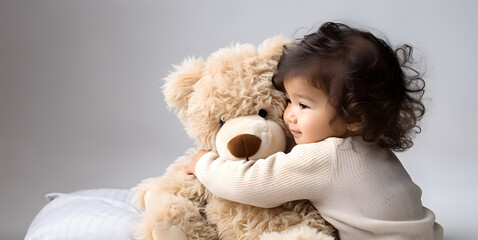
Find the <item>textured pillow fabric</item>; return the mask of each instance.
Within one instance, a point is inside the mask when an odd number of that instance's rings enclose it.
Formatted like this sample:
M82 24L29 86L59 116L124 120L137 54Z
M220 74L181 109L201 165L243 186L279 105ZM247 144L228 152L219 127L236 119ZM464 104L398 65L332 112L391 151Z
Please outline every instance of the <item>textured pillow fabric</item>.
M130 202L134 194L131 190L117 189L91 189L70 193L51 193L46 195L46 198L51 201L40 211L31 224L26 235L25 240L55 240L88 239L115 239L119 240L132 238L133 228L140 218L140 214Z

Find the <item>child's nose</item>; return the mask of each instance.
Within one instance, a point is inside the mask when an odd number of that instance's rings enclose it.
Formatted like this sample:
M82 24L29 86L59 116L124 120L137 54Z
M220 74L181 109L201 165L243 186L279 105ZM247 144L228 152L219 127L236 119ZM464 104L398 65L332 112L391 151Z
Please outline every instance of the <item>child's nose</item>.
M297 120L296 116L292 109L290 108L292 107L288 107L284 113L284 118L286 119L283 119L287 122L295 123Z

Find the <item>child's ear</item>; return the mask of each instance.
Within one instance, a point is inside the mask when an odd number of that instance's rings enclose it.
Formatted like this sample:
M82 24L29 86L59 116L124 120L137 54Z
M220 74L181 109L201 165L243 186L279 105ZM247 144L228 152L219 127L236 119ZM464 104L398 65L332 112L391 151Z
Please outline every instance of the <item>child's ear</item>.
M363 128L363 124L361 122L357 122L355 123L351 123L347 125L347 130L354 133L358 132Z
M347 126L347 130L350 132L355 133L357 134L362 132L363 130L364 125L366 121L365 116L363 113L360 117L361 119L361 121L359 122L349 123Z
M190 95L194 90L194 86L202 77L205 64L202 58L195 59L197 58L192 57L185 60L183 62L180 66L175 66L176 70L168 75L165 79L166 83L163 87L163 92L167 103L169 108L175 108L178 110L186 110Z

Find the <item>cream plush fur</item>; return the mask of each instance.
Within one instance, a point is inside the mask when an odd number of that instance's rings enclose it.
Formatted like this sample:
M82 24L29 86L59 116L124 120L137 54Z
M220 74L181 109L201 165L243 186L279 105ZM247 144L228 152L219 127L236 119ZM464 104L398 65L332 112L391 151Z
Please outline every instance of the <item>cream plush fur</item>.
M258 49L248 44L237 45L221 49L214 53L205 61L200 58L188 58L167 77L164 92L169 107L175 109L187 132L195 141L198 149L210 149L234 159L232 152L249 152L244 158L251 160L265 157L278 151L285 151L292 147L292 138L281 117L286 103L284 94L274 89L271 78L286 42L277 37L266 40ZM192 175L186 175L185 170L196 151L192 149L183 156L178 158L167 170L164 176L145 180L135 188L136 193L135 200L143 215L143 219L137 228L136 239L192 240L281 239L297 240L302 239L334 239L335 229L324 221L319 214L308 201L298 201L286 203L279 207L267 209L237 203L218 198L212 194ZM239 135L241 139L246 134L254 140L252 145L259 148L253 150L241 148L241 144L231 144Z

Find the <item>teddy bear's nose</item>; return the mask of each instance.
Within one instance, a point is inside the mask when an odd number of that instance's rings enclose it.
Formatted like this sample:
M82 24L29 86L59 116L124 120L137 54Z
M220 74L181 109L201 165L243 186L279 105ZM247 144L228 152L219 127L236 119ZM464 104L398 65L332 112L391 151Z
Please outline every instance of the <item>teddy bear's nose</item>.
M260 147L261 143L261 139L253 135L247 134L243 134L235 137L228 142L227 146L232 155L238 158L247 158L254 155L256 153L257 153Z

